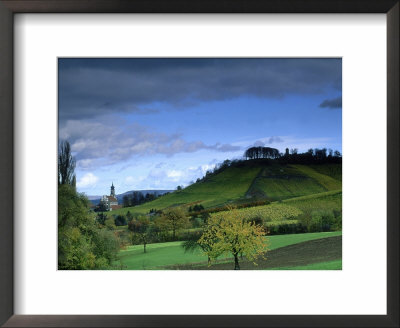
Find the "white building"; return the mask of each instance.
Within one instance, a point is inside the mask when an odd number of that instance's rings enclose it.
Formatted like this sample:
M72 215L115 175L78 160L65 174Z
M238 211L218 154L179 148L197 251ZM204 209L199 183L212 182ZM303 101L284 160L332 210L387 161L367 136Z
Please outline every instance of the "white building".
M118 205L118 201L115 195L115 188L112 183L110 195L109 196L107 195L102 196L101 201L105 206L108 211L111 211L117 209L121 207L122 206Z

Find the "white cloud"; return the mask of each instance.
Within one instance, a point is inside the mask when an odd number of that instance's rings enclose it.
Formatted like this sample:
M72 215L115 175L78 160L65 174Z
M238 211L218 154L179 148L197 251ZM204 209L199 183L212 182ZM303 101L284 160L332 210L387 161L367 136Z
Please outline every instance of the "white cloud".
M82 169L84 169L89 168L92 164L93 160L91 159L83 159L85 160L81 160L77 161L77 166Z
M92 173L86 173L77 183L77 187L80 188L94 187L99 180L99 178Z
M161 188L162 189L175 189L175 186L180 185L186 186L192 181L196 181L197 178L203 177L208 170L212 170L216 164L213 163L203 164L196 166L190 166L186 168L157 169L157 164L154 169L151 170L146 178L141 181L149 183L141 185L143 189Z
M167 177L174 181L178 181L180 177L181 178L184 174L184 172L182 171L176 170L172 170L167 173Z
M127 176L124 180L124 187L131 188L136 188L138 184L139 184L146 179L146 176L142 176L142 175L140 176Z
M117 163L124 160L127 160L136 155L151 155L160 154L171 156L180 153L192 153L197 151L206 149L218 152L225 152L238 151L240 147L228 144L223 144L217 143L213 145L208 145L201 141L188 141L183 138L181 134L167 134L155 131L151 131L147 128L136 123L130 124L126 124L120 121L102 121L94 122L82 120L78 121L68 120L60 129L59 134L61 139L68 139L78 161L78 166L83 169L91 169L104 165Z
M131 176L128 176L126 177L124 182L127 184L133 183L135 180L135 178Z
M208 170L212 170L214 169L216 165L214 164L205 164L200 166L202 174L205 174Z

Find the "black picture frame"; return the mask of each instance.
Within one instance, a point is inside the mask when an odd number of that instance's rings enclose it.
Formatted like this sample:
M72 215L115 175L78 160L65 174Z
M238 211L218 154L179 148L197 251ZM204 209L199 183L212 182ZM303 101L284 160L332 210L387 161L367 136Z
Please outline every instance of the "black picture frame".
M0 284L0 324L6 327L180 327L305 327L399 327L399 148L399 22L400 0L197 0L46 0L0 0L0 176ZM13 118L13 19L15 13L385 13L387 18L387 315L300 315L267 315L235 316L221 315L205 316L171 315L167 316L119 315L115 316L65 315L14 315L13 280L13 206L14 197L13 178L14 173ZM24 205L14 203L14 207Z

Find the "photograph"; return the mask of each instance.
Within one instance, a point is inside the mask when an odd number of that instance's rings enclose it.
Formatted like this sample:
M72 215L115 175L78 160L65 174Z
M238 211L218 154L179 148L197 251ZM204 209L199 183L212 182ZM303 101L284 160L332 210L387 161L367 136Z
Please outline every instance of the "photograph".
M197 57L99 58L58 57L58 227L58 270L342 270L342 58Z

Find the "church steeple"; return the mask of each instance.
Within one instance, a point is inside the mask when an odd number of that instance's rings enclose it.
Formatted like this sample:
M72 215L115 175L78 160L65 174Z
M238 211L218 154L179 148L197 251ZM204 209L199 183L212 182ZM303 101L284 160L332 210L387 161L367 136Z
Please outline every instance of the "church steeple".
M115 188L113 184L113 183L112 181L111 191L110 196L116 197L115 196Z

